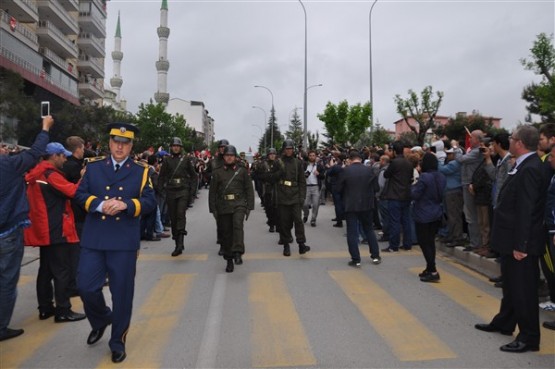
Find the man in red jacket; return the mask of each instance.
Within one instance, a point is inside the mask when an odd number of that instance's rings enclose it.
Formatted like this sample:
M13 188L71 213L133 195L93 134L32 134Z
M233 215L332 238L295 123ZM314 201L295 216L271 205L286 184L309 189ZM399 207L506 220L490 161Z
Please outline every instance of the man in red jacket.
M55 315L55 323L79 321L84 319L86 315L73 312L71 308L69 285L71 278L71 247L78 247L79 239L77 235L70 199L74 197L79 183L73 183L67 180L62 171L63 165L71 153L59 143L54 142L47 145L45 159L29 172L25 178L28 184L27 193L30 204L30 211L31 227L26 229L24 233L25 245L34 246L40 246L40 262L37 280L37 294L39 314L39 319L44 320ZM52 296L54 296L56 306L53 305ZM54 280L54 291L52 286Z

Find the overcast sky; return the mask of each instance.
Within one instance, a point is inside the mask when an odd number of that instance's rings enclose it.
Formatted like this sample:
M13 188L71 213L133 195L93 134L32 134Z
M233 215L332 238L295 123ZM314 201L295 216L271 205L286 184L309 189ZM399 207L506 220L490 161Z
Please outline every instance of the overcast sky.
M525 105L520 96L524 85L539 79L530 71L524 70L518 59L528 57L537 33L554 33L555 6L553 0L494 1L478 0L406 1L379 0L372 11L373 98L376 122L390 130L400 117L395 110L394 95L406 96L409 88L419 92L427 85L446 94L438 114L452 116L458 112L477 110L483 114L502 118L502 127L511 128L526 116ZM284 133L293 109L303 107L304 71L304 14L298 1L287 0L229 1L205 1L169 0L169 58L168 91L171 98L202 101L215 121L216 139L226 138L240 150L256 149L261 129L251 125L264 126L264 113L252 106L260 106L270 113L271 97L267 91L253 85L264 85L273 91L277 122ZM308 130L324 132L323 124L316 117L329 101L337 103L345 99L351 104L369 102L369 12L373 1L304 1L308 20L308 85L324 84L310 89L308 95ZM118 11L121 15L123 61L121 71L124 82L120 93L128 102L128 110L136 112L140 103L148 103L158 87L155 62L158 58L158 40L156 28L160 25L160 0L110 0L108 6L105 72L107 85L113 74L112 52Z

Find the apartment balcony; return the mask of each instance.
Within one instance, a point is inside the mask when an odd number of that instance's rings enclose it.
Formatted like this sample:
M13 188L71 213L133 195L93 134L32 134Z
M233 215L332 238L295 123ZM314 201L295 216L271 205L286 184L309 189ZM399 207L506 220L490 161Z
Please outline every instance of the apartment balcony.
M6 48L0 46L0 66L13 70L20 74L25 79L53 93L74 104L79 104L77 85L71 85L65 84L53 78L41 68L37 67L25 59L18 56Z
M32 31L25 25L20 23L16 20L14 24L12 16L0 9L0 28L4 30L32 49L36 51L38 50L38 38L36 34Z
M47 21L55 25L60 31L66 35L77 35L79 32L79 26L76 18L70 15L66 9L61 4L58 0L37 0L37 5L39 13L39 17L41 21Z
M0 0L0 8L8 12L12 16L20 22L27 23L33 23L38 22L39 18L38 8L33 1L29 0Z
M61 0L60 3L64 9L68 11L72 11L76 12L79 11L79 0Z
M95 4L100 11L101 11L105 18L107 16L106 5L106 1L108 0L92 0L93 4Z
M82 77L79 81L78 88L80 95L85 97L91 100L95 100L100 99L104 97L104 90L102 86L102 81L98 81L95 79L86 77Z
M51 50L45 47L41 47L38 52L46 59L57 66L59 68L65 71L70 74L76 78L78 78L78 74L77 67L73 64L68 62L64 59L59 56Z
M90 33L99 38L106 38L106 24L105 17L96 7L92 7L90 11L80 11L79 13L78 24L82 31L86 33Z
M86 55L80 55L77 62L77 66L80 73L90 75L94 78L104 78L104 70L103 59L100 60L96 58L90 57Z
M47 21L39 21L37 31L40 46L46 47L52 50L61 57L66 58L77 58L79 54L77 45L71 40L51 22Z
M93 57L97 57L104 58L105 54L105 44L104 39L100 39L89 33L81 33L77 39L77 43L78 47L82 50L88 55Z

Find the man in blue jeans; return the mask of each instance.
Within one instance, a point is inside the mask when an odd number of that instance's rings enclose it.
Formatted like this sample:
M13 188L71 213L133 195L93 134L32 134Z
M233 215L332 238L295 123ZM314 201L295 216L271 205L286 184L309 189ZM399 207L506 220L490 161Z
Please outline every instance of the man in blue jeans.
M23 238L23 229L31 224L28 216L29 204L26 195L26 190L24 174L38 163L41 156L45 154L49 138L48 132L55 121L50 115L42 119L42 130L36 138L31 149L13 156L0 155L0 341L2 341L16 337L24 333L23 329L14 329L8 328L14 309L17 293L17 288L24 251Z
M381 264L381 259L379 253L379 247L371 224L374 199L375 187L377 187L377 178L369 167L363 165L360 153L354 149L349 155L352 164L344 168L337 181L336 186L337 191L342 195L344 206L344 213L347 225L347 239L349 251L352 260L347 265L354 267L360 267L361 263L360 251L358 246L359 236L358 224L361 224L370 248L370 257L373 264Z
M412 227L410 217L410 205L411 201L410 192L410 187L412 183L414 169L412 164L403 156L403 151L406 145L400 141L395 141L392 145L394 153L394 157L389 166L383 174L384 178L388 180L388 184L382 194L382 198L387 200L389 215L389 246L381 251L388 252L398 252L400 244L401 226L403 234L403 249L410 250L412 246L412 236L411 238Z

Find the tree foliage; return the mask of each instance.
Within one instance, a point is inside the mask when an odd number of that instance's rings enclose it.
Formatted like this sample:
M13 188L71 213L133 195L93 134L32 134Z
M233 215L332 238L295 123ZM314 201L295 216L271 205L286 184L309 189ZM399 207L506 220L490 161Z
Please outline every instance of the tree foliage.
M166 112L163 104L154 104L151 102L148 104L140 104L138 113L135 118L137 126L140 130L140 135L134 146L135 151L139 152L144 150L151 146L156 147L162 146L167 148L173 137L180 137L183 143L184 150L189 151L202 149L207 146L203 142L202 137L197 137L195 130L186 124L185 118L181 114L173 115Z
M496 128L493 124L492 120L482 116L479 112L474 111L471 115L459 114L457 116L449 118L449 121L443 126L436 127L433 132L439 137L445 137L449 139L454 139L460 142L465 142L466 132L465 126L470 131L477 130L481 130L487 134L485 135L492 136L501 132L508 132L502 128Z
M296 148L303 143L303 124L298 113L297 107L295 108L292 116L290 119L288 129L285 133L285 137L288 139L292 139L295 143Z
M283 136L277 124L277 119L275 115L275 110L273 108L271 112L266 129L262 137L260 138L258 148L258 152L265 152L264 149L275 148L279 151L284 140ZM272 128L273 130L273 144L272 141Z
M395 96L395 102L397 107L397 111L402 117L405 123L416 136L417 142L420 146L424 143L427 130L437 127L436 126L434 119L441 105L444 96L443 92L439 91L435 93L436 99L434 99L434 94L431 86L427 86L422 91L419 98L417 93L412 90L408 91L409 96L405 99L398 95ZM409 124L409 120L411 117L418 124L415 126Z
M529 60L524 58L520 60L525 69L532 71L537 75L541 77L541 81L538 84L533 82L524 88L521 96L527 103L528 115L525 120L531 123L533 114L540 116L541 122L555 122L555 49L553 43L553 35L548 36L544 33L540 33L537 37L530 51L531 53Z
M336 105L329 101L323 113L317 115L319 119L323 122L327 133L324 135L329 138L329 145L337 144L343 146L350 146L359 140L361 135L371 126L370 117L372 110L368 102L363 105L359 103L355 105L350 106L345 99Z

